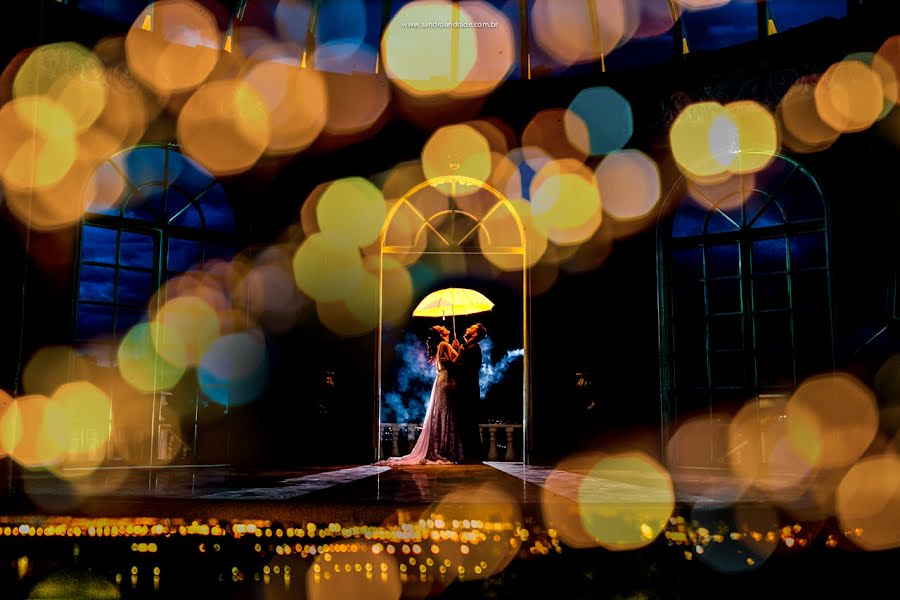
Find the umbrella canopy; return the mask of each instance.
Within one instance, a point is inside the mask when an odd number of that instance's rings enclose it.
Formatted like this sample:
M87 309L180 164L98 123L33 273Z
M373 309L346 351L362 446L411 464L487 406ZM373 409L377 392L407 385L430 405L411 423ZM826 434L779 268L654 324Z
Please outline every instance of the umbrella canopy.
M413 316L422 317L444 317L449 316L453 317L454 333L455 338L455 316L474 314L491 310L494 305L489 299L479 292L470 289L460 288L446 288L432 293L425 297L419 304L413 312Z

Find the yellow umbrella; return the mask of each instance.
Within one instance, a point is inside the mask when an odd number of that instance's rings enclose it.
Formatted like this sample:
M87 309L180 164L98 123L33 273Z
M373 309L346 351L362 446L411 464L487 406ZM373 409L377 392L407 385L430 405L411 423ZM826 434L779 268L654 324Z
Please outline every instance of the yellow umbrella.
M424 317L440 317L444 318L449 314L453 319L453 328L454 338L456 337L455 322L455 315L466 315L489 311L495 306L489 299L479 292L470 289L460 288L446 288L432 293L425 297L419 304L413 312L413 316Z

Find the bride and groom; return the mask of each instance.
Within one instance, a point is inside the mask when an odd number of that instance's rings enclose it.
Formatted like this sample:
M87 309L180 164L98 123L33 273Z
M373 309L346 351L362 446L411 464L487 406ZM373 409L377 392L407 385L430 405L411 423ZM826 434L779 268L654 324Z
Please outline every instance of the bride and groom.
M402 465L472 463L481 463L481 447L478 419L478 405L481 397L479 379L482 362L482 353L479 342L487 336L487 329L479 322L466 329L463 345L456 340L450 342L450 331L441 325L429 329L426 341L427 360L436 367L436 374L421 433L412 451L405 456L389 458L377 464L393 466Z

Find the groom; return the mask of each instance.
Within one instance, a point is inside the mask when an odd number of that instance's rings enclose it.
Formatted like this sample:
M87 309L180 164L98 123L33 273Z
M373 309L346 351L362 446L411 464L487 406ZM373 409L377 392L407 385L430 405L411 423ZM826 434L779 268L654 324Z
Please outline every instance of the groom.
M463 463L480 464L482 459L479 425L479 407L481 398L479 377L482 364L482 351L478 343L488 335L484 324L477 323L466 329L463 345L454 340L454 346L458 346L458 356L452 364L450 374L455 379L455 388L449 399L454 419L460 433L463 449Z

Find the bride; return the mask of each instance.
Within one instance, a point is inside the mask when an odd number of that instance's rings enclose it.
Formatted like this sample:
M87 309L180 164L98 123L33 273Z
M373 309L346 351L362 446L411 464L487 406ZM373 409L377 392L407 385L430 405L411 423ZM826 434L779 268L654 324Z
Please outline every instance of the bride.
M435 326L428 330L426 342L426 353L429 363L434 364L436 368L436 375L422 428L421 434L411 452L405 456L389 458L375 464L391 466L433 464L452 464L462 460L462 443L450 409L448 396L453 384L453 379L449 376L446 365L456 359L457 353L449 342L449 330L441 326Z

